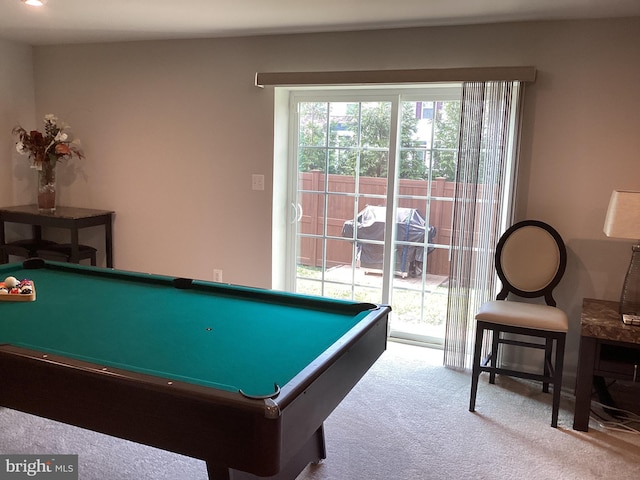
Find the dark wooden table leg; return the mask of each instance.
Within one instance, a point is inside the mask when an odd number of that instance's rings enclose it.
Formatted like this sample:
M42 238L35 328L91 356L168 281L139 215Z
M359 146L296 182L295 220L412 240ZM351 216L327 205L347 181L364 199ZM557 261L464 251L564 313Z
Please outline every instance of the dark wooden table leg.
M78 229L75 225L74 227L72 227L70 232L71 234L71 248L70 263L78 264L80 260L79 257L79 234Z
M110 216L105 224L105 241L106 263L106 268L113 268L113 225L112 227L113 220L112 215L108 215Z
M0 245L4 245L6 242L5 233L5 229L4 220L0 219ZM8 254L5 253L4 249L0 249L0 264L8 263Z
M573 429L581 431L588 431L591 402L591 397L593 386L593 374L596 357L597 339L591 337L581 336L580 349L577 374L575 396L575 407Z
M42 241L42 227L39 225L32 225L32 238L38 243Z

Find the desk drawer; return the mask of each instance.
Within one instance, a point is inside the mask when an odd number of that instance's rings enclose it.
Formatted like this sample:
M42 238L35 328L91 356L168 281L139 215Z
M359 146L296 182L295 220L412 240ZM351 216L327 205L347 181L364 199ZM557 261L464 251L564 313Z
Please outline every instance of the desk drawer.
M640 348L627 347L623 346L601 343L598 347L597 357L594 374L599 375L604 377L621 379L636 382L640 382Z

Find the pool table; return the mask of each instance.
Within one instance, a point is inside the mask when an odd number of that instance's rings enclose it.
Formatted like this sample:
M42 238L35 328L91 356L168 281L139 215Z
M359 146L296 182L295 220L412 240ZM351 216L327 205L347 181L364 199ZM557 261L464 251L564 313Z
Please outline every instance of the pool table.
M2 406L205 460L210 479L294 479L309 464L325 458L324 421L385 350L389 307L194 280L30 259L22 264L0 265L0 282L8 276L33 280L36 300L20 302L0 301L0 402Z

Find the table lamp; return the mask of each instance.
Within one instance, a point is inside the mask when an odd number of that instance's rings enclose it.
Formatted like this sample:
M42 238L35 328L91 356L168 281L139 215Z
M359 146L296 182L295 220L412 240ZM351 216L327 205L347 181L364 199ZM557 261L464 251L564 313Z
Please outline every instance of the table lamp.
M609 237L637 240L636 244L632 246L632 256L629 268L625 278L621 296L620 311L623 321L627 324L640 325L640 191L630 191L614 190L611 196L604 227L604 233Z

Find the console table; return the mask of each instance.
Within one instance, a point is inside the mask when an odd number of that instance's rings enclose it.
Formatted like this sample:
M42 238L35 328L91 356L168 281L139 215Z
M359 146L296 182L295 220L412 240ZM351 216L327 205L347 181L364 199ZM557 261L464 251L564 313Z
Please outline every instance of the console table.
M625 325L620 316L618 302L584 298L581 317L581 336L575 395L576 397L573 429L583 431L588 431L589 418L594 379L600 377L612 378L636 382L640 382L640 326Z
M42 240L42 227L51 227L68 229L70 233L71 254L70 261L74 263L79 263L79 229L95 226L104 226L105 242L106 266L112 269L113 265L112 224L114 212L110 211L71 207L56 207L56 211L52 213L39 212L37 205L23 205L21 206L0 207L0 244L6 244L5 231L5 223L27 224L32 226L32 238L38 241ZM2 255L0 263L8 263L7 255Z

